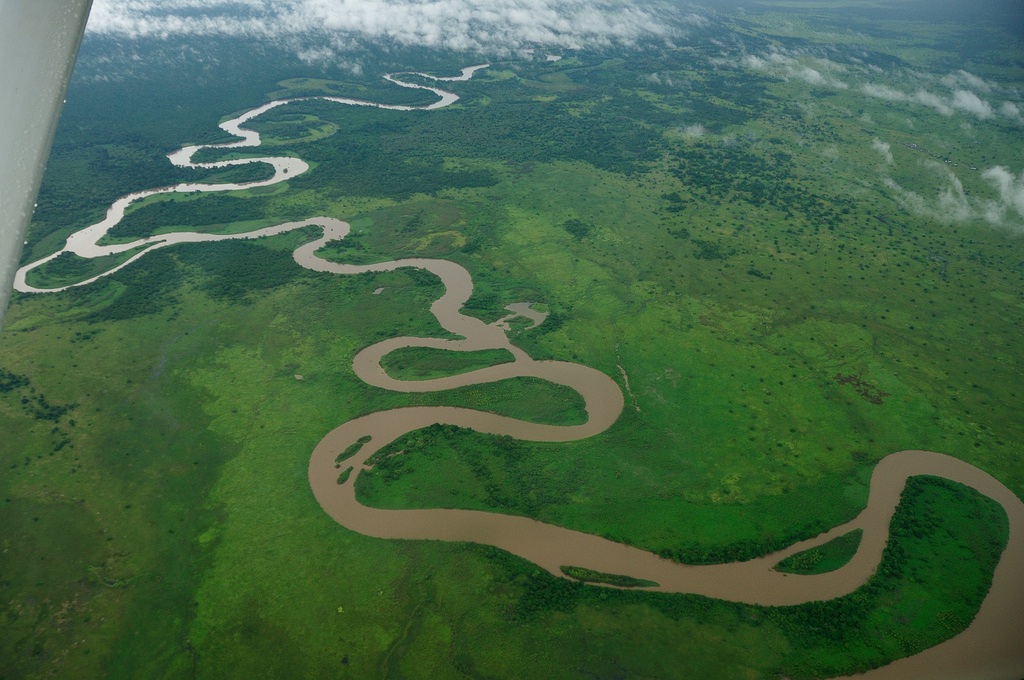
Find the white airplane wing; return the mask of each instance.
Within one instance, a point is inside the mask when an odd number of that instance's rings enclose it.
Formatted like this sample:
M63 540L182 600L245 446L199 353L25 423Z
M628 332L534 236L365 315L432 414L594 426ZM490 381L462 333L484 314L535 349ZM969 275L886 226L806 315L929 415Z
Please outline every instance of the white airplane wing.
M0 0L0 326L7 307L26 232L31 219L41 180L91 5L93 0Z

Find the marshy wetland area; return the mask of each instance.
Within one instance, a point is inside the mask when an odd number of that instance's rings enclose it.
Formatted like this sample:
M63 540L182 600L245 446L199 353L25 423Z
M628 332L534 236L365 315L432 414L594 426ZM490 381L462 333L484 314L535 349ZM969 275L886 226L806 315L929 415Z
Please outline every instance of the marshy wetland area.
M321 60L289 43L87 33L47 170L0 346L0 679L57 677L646 678L1015 678L1024 675L1024 423L1018 411L1024 395L1024 34L990 2L971 20L917 3L764 2L725 8L665 8L679 33L609 40L597 48L543 43L494 53L364 45L344 59Z

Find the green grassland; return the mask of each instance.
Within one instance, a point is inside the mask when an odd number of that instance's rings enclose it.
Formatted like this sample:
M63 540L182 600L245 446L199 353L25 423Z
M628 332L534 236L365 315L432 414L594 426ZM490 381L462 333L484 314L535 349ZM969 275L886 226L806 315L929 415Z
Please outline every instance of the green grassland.
M424 347L408 347L391 352L382 359L381 365L392 378L407 380L422 380L455 375L512 361L514 357L506 350L483 350L471 352L456 352Z
M883 178L932 200L945 180L919 148L951 160L968 194L991 199L994 190L970 166L1024 169L1018 126L1003 119L979 120L864 96L850 61L846 90L717 63L722 39L738 31L752 50L815 48L835 43L835 15L780 6L708 28L685 50L577 54L560 62L503 61L452 87L464 97L454 106L422 115L301 102L278 109L257 125L274 151L310 160L313 170L280 186L216 195L155 197L132 210L111 239L184 229L228 233L321 214L350 221L353 235L321 253L343 263L433 256L458 262L475 277L467 312L492 323L511 302L541 302L552 313L542 325L513 335L534 358L581 362L620 381L627 407L610 430L586 440L561 444L532 443L440 426L415 431L382 450L375 468L357 477L359 499L379 507L458 507L522 515L618 540L688 563L715 563L758 556L852 518L865 505L871 469L882 456L902 449L929 449L960 456L1024 495L1020 449L1024 300L1020 229L969 219L945 223L915 210ZM482 546L371 539L337 526L318 506L305 479L310 452L326 432L353 417L414 404L474 407L537 422L572 424L584 419L580 397L560 386L528 378L429 394L400 394L368 386L351 371L355 352L394 335L449 337L428 310L444 290L434 276L413 270L340 277L300 269L290 251L320 234L312 228L259 241L167 247L92 285L48 296L16 295L0 337L0 520L7 529L0 540L0 677L344 677L821 677L871 668L947 639L971 622L1007 536L1004 514L991 501L943 480L914 478L904 494L881 570L864 588L836 601L774 609L600 586L554 577L517 558ZM113 108L106 83L73 86L24 261L57 251L68 234L101 218L110 201L129 191L209 177L171 167L161 155L187 142L225 141L215 122L271 98L326 94L424 104L431 95L330 71L311 78L253 55L266 70L198 100L206 81L166 89L189 109L164 126L169 104L143 79ZM858 16L838 47L884 70L871 78L910 90L906 68L942 75L962 67L1010 88L1023 85L981 47L960 61L950 47L991 30ZM507 362L507 354L404 349L384 358L390 376L414 381ZM859 540L842 537L788 568L800 573L838 568ZM30 282L62 285L96 274L96 262L56 261ZM400 65L439 73L465 64L449 61ZM892 167L871 146L875 138L891 143ZM607 583L585 569L570 577Z

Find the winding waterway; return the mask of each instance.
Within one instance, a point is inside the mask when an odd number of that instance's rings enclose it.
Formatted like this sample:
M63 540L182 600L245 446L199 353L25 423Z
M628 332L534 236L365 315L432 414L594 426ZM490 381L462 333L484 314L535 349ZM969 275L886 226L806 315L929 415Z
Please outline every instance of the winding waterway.
M520 517L468 510L386 510L365 506L356 498L355 483L372 454L404 434L437 422L530 441L561 442L587 438L612 426L625 404L618 383L598 370L570 362L534 360L507 338L509 316L491 324L460 313L474 286L470 274L456 263L432 259L404 259L370 265L339 264L316 256L326 243L346 238L349 224L324 216L243 233L226 235L181 232L156 235L128 243L100 245L100 241L120 222L131 203L162 193L227 191L276 184L307 171L310 166L297 158L263 157L204 163L191 160L201 149L232 149L261 146L260 135L243 125L275 107L310 99L404 111L439 109L457 101L457 95L438 88L402 81L398 72L384 77L395 85L432 91L439 100L424 107L399 106L335 97L309 97L269 102L219 126L239 141L184 148L168 156L176 166L195 168L218 168L249 163L266 163L275 169L271 179L243 184L183 184L130 194L115 201L103 221L72 234L62 249L17 271L15 289L32 293L55 292L86 284L117 271L152 250L178 243L260 238L312 226L321 227L323 236L294 250L296 263L311 270L346 275L414 267L431 272L443 283L446 292L430 306L441 326L464 339L395 337L362 349L352 361L356 375L370 385L401 392L431 392L519 377L535 377L572 388L584 398L588 420L583 425L563 426L537 424L468 408L446 407L411 407L373 413L342 424L327 434L313 450L308 470L311 489L323 509L341 525L365 535L391 539L466 541L496 546L531 561L561 578L563 564L650 580L660 584L652 590L696 594L745 603L778 606L839 597L864 584L876 570L888 539L889 525L908 477L932 474L970 486L1001 504L1009 517L1010 539L994 574L992 587L969 628L940 645L859 676L863 678L1007 678L1024 676L1024 505L1019 498L991 475L952 456L926 451L902 451L883 458L872 473L868 506L852 521L760 559L728 564L694 566L677 564L646 551L596 536ZM381 366L383 356L403 347L428 347L453 351L505 349L515 361L444 378L404 381L390 377ZM46 290L26 283L27 273L65 252L91 259L125 252L145 248L111 270L78 283ZM863 529L862 541L852 561L834 572L812 576L785 574L773 569L784 558L824 543L854 529ZM345 482L338 484L337 455L369 435L370 440L342 464L354 469ZM524 303L508 306L509 311L541 324L545 318ZM468 80L483 64L446 78L415 74L436 81Z

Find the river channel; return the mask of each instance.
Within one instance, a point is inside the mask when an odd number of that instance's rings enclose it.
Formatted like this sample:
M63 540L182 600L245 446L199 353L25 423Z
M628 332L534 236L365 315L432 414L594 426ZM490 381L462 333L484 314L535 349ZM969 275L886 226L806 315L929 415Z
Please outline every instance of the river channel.
M264 157L205 163L192 162L200 149L232 149L261 146L259 134L242 126L267 111L294 101L323 99L345 105L408 111L438 109L456 102L457 94L401 80L402 74L388 74L385 78L396 85L427 90L437 95L439 101L424 107L397 106L335 97L310 97L269 102L219 126L240 141L184 148L169 155L170 162L183 167L216 168L247 163L266 163L275 169L272 179L243 184L183 184L130 194L113 203L103 221L72 234L62 249L17 271L15 289L32 293L56 292L90 283L125 266L154 249L179 243L261 238L311 226L321 227L323 236L294 250L296 263L311 270L346 275L410 268L424 269L439 278L446 290L430 309L444 328L464 339L394 337L361 350L352 361L356 375L370 385L401 392L431 392L519 377L536 377L574 389L584 398L588 420L583 425L563 426L537 424L463 407L410 407L377 412L346 422L328 433L313 450L308 470L309 483L319 504L338 523L354 531L378 538L470 542L492 545L522 557L562 578L561 566L569 565L650 580L660 584L650 590L694 594L752 604L781 606L840 597L863 585L877 569L888 538L890 522L908 477L931 474L965 484L1000 503L1009 517L1010 539L994 574L992 586L971 626L946 642L856 677L876 679L935 678L1010 678L1024 675L1024 502L992 476L952 456L926 451L901 451L881 459L872 474L868 506L852 521L760 559L727 564L693 566L679 564L625 544L522 517L456 509L388 510L365 506L356 498L355 483L373 453L405 434L438 422L529 441L560 442L579 440L604 431L615 422L624 407L623 393L614 379L590 367L561 361L536 361L509 341L507 320L520 313L536 324L544 319L522 302L508 307L513 315L490 324L460 313L474 286L469 272L453 262L431 259L405 259L369 265L338 264L316 256L325 243L346 238L350 225L336 218L318 217L230 235L183 232L156 235L128 243L100 245L131 204L158 193L227 191L275 184L305 172L310 167L298 158ZM515 361L444 378L407 381L392 378L381 368L381 359L390 352L404 347L428 347L453 351L507 349ZM102 274L69 286L41 289L27 283L28 272L66 251L87 259L123 253L139 248L144 250ZM830 573L810 576L785 574L773 568L786 557L824 543L854 529L864 530L860 546L850 563ZM346 481L338 484L337 456L369 435L370 440L342 464L354 468ZM483 64L446 78L415 74L438 81L468 80Z

